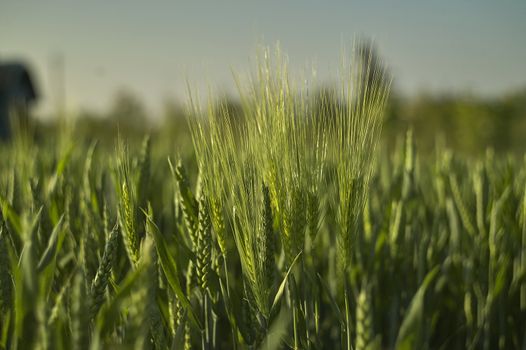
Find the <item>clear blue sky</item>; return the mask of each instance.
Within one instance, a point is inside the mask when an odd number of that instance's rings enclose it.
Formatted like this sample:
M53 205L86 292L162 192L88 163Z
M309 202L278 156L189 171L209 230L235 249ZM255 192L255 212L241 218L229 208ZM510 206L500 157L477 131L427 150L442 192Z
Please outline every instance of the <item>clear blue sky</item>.
M140 95L152 110L156 110L167 96L185 96L185 77L199 85L204 81L228 89L232 87L231 69L247 71L258 43L273 44L278 41L292 64L299 67L314 61L323 80L336 75L342 43L349 43L356 34L373 37L394 74L396 87L404 93L465 91L485 95L497 95L516 88L526 86L526 0L517 0L367 1L186 1L108 1L0 0L0 60L22 58L33 66L44 97L40 110L52 110L56 80L53 63L59 55L64 57L67 106L74 109L83 107L106 108L118 88L126 87Z

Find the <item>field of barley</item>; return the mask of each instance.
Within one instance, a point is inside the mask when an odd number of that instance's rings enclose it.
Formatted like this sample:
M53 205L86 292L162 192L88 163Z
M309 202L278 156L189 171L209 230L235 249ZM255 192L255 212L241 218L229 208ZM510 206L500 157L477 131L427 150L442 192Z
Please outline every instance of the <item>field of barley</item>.
M190 93L188 99L190 143L177 145L147 134L140 143L119 135L113 146L79 143L68 128L56 131L53 139L35 140L22 131L0 149L0 349L479 349L526 349L526 165L524 157L498 155L489 150L480 156L466 157L439 145L432 155L421 157L409 127L393 148L379 142L391 79L382 62L364 44L341 71L339 84L332 97L338 104L313 99L311 83L290 77L285 59L266 50L250 80L239 88L242 113L238 115Z

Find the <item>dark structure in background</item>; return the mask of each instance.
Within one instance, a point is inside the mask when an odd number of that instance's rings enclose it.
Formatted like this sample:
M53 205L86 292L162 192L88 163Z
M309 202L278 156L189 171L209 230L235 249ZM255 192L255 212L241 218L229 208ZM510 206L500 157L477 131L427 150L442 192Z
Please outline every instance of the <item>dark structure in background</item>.
M8 63L0 63L0 140L4 141L9 139L11 135L11 121L15 122L21 127L26 126L29 118L29 107L36 101L38 96L29 71L27 67L23 64L18 62L10 62Z

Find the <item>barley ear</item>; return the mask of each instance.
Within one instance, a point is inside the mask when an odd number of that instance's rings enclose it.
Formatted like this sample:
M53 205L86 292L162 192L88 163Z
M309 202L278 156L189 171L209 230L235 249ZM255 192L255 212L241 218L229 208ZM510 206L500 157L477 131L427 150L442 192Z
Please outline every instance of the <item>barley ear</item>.
M196 267L197 279L200 287L203 292L207 292L209 282L208 284L209 275L212 263L211 244L211 222L205 197L201 195L199 202L198 229L196 251L197 258L196 261Z
M259 251L258 258L263 267L262 272L264 285L263 287L267 300L274 282L274 275L275 263L274 259L275 247L273 227L273 220L269 190L267 186L263 185L262 188L263 196L262 219L260 233L257 237L256 245Z
M194 248L197 242L198 218L199 209L198 203L193 194L181 161L179 160L173 172L179 191L179 203L182 209L185 223L187 229Z
M373 336L372 311L371 299L370 294L367 287L362 287L358 296L356 308L356 339L355 350L361 350L370 349L373 342Z
M106 289L110 277L112 264L115 257L118 240L118 225L115 225L111 231L106 242L102 259L91 285L90 314L90 318L94 319L104 300Z
M184 309L181 303L178 299L176 295L173 291L169 290L168 293L168 298L169 306L168 310L169 314L169 321L170 329L172 333L172 336L175 336L177 329L181 326L184 321Z
M85 274L83 269L80 266L74 276L73 284L73 288L71 296L72 321L72 349L89 349L89 314L86 300L88 295L87 293L85 281Z
M307 199L307 221L309 236L312 243L315 239L319 229L318 224L319 226L319 199L317 193L313 192L314 191L309 191Z
M159 282L159 273L158 258L154 243L153 237L149 235L144 239L143 250L143 256L147 256L146 261L147 259L146 279L145 284L147 285L146 304L146 311L149 323L150 333L153 339L156 349L166 349L168 343L161 314L157 300L159 289L158 280ZM153 217L151 205L148 202L148 216Z
M294 188L291 191L291 196L287 200L286 207L283 214L283 231L282 240L285 252L287 266L289 266L300 251L303 250L305 241L306 215L306 202L305 197L300 189Z
M190 296L195 285L195 278L196 280L195 271L196 269L194 263L190 260L187 267L186 276L186 295ZM184 341L184 350L192 350L192 333L191 328L189 322L185 322L185 327L184 332L185 330Z
M139 240L136 229L135 216L135 205L129 184L127 181L123 181L121 189L121 206L119 209L119 220L123 235L123 239L128 256L133 266L137 266L139 259Z
M413 134L413 130L409 129L406 134L404 152L404 165L403 169L402 190L402 197L404 200L409 198L413 194L415 178L415 144Z
M217 199L210 199L210 208L212 225L214 230L221 253L225 258L227 254L227 249L226 234L225 225L223 216L221 202Z

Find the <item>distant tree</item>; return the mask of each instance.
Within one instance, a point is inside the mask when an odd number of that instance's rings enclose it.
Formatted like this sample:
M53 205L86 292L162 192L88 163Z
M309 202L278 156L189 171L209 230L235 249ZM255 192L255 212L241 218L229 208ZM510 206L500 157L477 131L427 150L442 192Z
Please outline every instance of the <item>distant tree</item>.
M142 102L135 94L128 90L119 90L117 93L108 114L110 120L117 123L119 127L123 129L132 128L142 128L146 127L148 123L147 118L148 118L146 110Z

